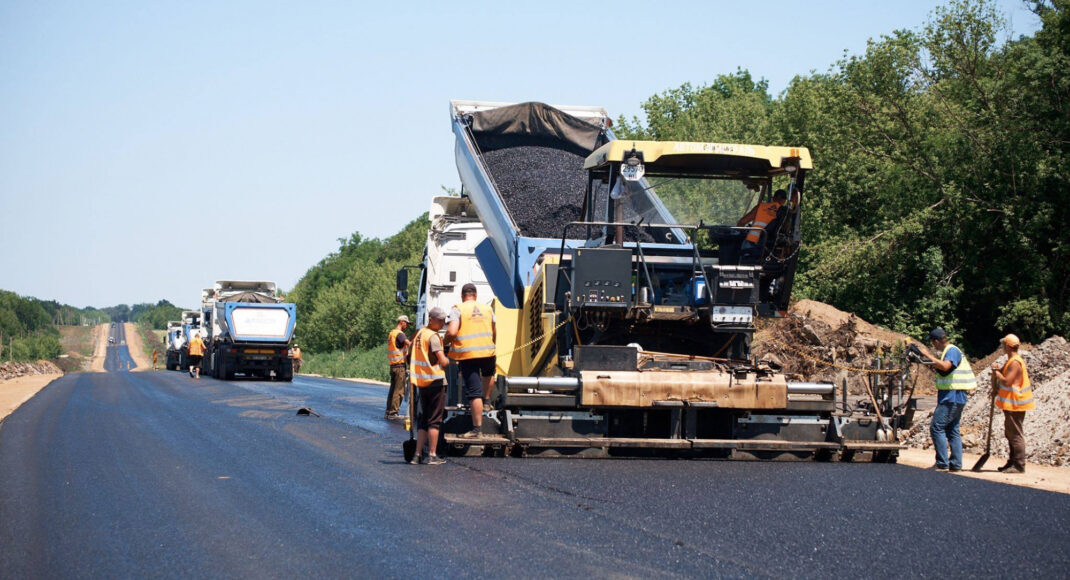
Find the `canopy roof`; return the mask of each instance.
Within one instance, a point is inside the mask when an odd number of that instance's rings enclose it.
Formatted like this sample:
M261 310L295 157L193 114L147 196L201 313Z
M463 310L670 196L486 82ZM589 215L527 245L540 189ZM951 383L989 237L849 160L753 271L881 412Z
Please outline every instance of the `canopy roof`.
M632 149L642 152L646 175L664 174L725 175L742 174L757 175L786 173L783 168L788 158L797 158L798 162L790 163L804 170L812 169L812 161L808 149L791 147L692 142L614 140L600 147L589 155L584 162L584 170L597 170L607 168L612 163L621 163Z

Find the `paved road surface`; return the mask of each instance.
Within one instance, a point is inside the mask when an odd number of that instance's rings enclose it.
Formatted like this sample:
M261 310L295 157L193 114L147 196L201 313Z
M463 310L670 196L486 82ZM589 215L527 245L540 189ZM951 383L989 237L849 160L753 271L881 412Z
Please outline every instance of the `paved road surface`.
M104 365L106 371L111 372L120 372L132 370L138 367L130 354L126 341L126 337L124 325L120 323L113 326L109 329L109 338L113 339L115 343L109 343L106 353Z
M667 460L452 459L441 467L406 465L401 458L402 425L381 420L386 388L302 377L291 384L193 379L180 372L71 374L52 384L0 425L0 577L201 577L559 577L950 576L1064 577L1070 561L1070 500L1068 496L957 477L900 466ZM299 406L311 406L322 418L294 416Z

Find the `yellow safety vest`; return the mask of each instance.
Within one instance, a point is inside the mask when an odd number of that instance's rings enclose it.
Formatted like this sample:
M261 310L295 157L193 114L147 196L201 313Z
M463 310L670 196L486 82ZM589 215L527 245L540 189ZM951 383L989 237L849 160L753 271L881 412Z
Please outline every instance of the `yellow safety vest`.
M410 367L410 376L412 384L418 387L428 387L436 381L446 379L445 370L432 361L429 349L430 336L437 333L425 327L416 333L413 339L412 350L412 361Z
M759 228L750 230L746 237L746 241L757 244L760 240L765 228L776 218L780 205L770 202L758 204L754 220L751 225L752 228Z
M1009 357L1001 372L1005 375L1012 362L1016 361L1020 364L1022 372L1020 386L1005 386L1000 382L995 402L996 406L1007 411L1024 411L1035 410L1035 403L1029 377L1023 358L1018 354Z
M957 367L952 370L948 375L944 376L937 374L935 381L937 390L972 390L977 387L976 378L968 361L964 354L963 354ZM948 344L944 349L941 354L940 360L943 361L948 351L953 345Z
M400 364L404 364L404 351L396 346L397 344L397 338L401 331L395 327L388 333L387 347L388 361L391 366Z
M453 360L463 360L495 356L495 348L492 321L492 311L490 306L471 300L455 306L460 312L460 323L457 336L453 340L449 355Z
M196 337L190 341L189 346L189 352L190 356L202 356L204 352L205 347L203 341L198 337Z
M295 347L292 352L293 352L293 359L296 360L302 360L303 356L302 351L299 347Z

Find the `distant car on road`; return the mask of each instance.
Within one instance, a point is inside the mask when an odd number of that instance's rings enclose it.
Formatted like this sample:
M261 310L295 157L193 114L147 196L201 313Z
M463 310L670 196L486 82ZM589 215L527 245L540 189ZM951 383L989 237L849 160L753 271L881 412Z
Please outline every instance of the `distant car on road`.
M109 337L109 343L114 344L115 340L114 337Z

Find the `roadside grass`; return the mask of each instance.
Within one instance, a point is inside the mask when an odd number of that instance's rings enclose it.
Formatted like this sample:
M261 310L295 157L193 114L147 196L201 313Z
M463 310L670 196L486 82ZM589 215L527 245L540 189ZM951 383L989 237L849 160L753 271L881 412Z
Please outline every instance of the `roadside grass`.
M94 342L97 326L58 326L60 334L60 342L64 353L72 353L87 358L93 356Z
M390 380L385 349L384 345L369 350L353 349L346 351L341 350L323 353L314 353L304 352L301 372L315 374L335 378L356 378L369 379L386 382Z
M147 359L151 364L153 349L158 350L158 366L163 366L166 355L165 349L162 343L162 339L166 334L166 330L154 330L148 322L142 321L136 325L137 331L141 339L144 353Z

